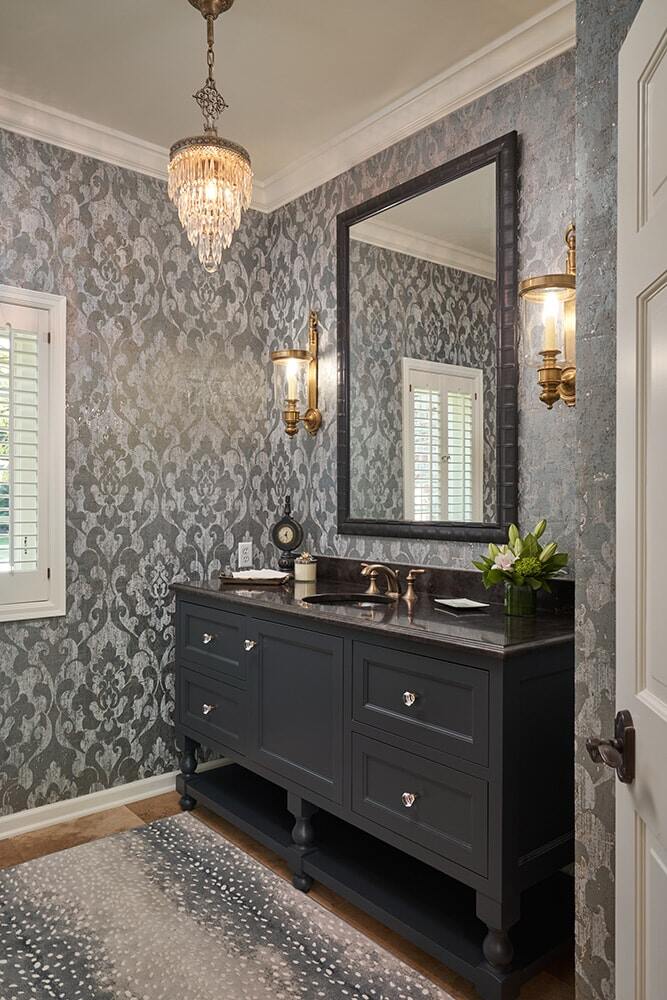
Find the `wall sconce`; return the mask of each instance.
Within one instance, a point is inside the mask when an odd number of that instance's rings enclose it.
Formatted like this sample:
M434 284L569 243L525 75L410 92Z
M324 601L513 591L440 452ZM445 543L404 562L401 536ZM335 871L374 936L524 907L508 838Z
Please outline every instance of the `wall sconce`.
M308 335L309 339L308 350L292 349L271 352L271 359L275 366L274 373L278 381L278 392L285 391L285 405L282 413L286 434L291 437L297 434L300 421L311 436L315 436L321 425L322 416L318 406L318 313L312 310L309 315ZM302 416L299 410L299 401L307 392L307 409Z
M523 306L523 328L526 345L523 358L527 364L538 369L538 381L541 388L540 398L550 410L559 398L570 408L576 404L576 228L571 223L566 232L567 260L565 273L545 275L526 279L519 284L519 292Z

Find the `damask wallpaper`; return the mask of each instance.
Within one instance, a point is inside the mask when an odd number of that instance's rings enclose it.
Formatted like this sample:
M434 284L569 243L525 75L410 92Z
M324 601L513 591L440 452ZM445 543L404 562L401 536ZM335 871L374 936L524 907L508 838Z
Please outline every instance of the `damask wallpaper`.
M318 308L322 322L320 400L324 423L315 440L302 433L289 441L280 424L278 403L272 404L267 439L270 443L270 460L255 510L266 560L276 559L267 533L281 495L291 491L295 511L304 523L309 548L331 555L468 568L480 545L457 542L434 542L337 535L336 510L336 219L337 213L515 128L519 134L519 277L562 269L564 262L564 231L574 216L574 51L568 51L484 96L274 212L269 219L268 263L272 287L269 329L275 332L270 348L303 341L309 308ZM575 437L576 412L561 406L548 411L538 398L535 370L521 368L519 394L519 507L521 524L531 527L542 515L549 519L549 531L572 553L575 531L575 499L573 478L562 471L571 468Z
M608 769L592 764L585 748L586 736L611 734L615 712L615 486L616 288L617 54L642 0L577 0L576 136L578 253L577 298L577 408L576 463L577 529L576 622L577 634L576 741L577 913L577 1000L615 1000L614 966L614 806L615 778Z
M173 631L169 585L175 577L204 577L226 563L233 543L250 528L250 498L264 470L257 414L266 414L268 374L263 330L270 287L264 252L265 218L250 212L218 276L203 271L185 238L161 182L5 132L0 132L0 282L66 295L67 301L67 617L0 625L0 814L40 805L173 769Z
M407 357L477 368L483 370L483 519L493 521L496 509L495 489L496 381L496 281L352 239L350 243L350 359L351 517L401 520L405 519L402 441L402 358Z
M477 545L342 538L336 535L336 334L335 219L339 211L513 128L520 133L519 249L521 275L553 269L562 262L562 234L573 213L573 54L567 52L268 216L248 212L218 275L206 275L189 247L161 182L9 133L0 131L0 282L66 295L68 301L67 410L67 617L0 626L0 813L8 813L169 770L174 766L171 579L207 576L226 563L239 538L251 537L265 561L275 561L268 531L289 490L313 550L329 553L468 567ZM565 547L574 537L574 493L569 468L574 440L574 413L561 408L549 414L537 398L533 372L523 372L520 390L520 508L525 524L545 514ZM288 441L274 397L269 351L304 339L309 307L320 309L322 328L321 401L325 425L315 440L302 433Z

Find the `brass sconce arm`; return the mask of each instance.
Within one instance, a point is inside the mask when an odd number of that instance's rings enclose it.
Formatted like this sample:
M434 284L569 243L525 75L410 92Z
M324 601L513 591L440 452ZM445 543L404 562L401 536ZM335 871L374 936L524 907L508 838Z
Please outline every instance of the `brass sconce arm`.
M308 339L309 337L308 350L288 349L271 352L271 360L277 365L287 366L289 372L289 365L308 364L307 381L307 407L303 415L299 409L299 402L296 392L297 381L294 374L287 376L287 396L282 413L282 417L286 434L291 437L297 434L300 422L311 436L316 435L322 423L322 414L318 407L318 313L311 310L309 316Z

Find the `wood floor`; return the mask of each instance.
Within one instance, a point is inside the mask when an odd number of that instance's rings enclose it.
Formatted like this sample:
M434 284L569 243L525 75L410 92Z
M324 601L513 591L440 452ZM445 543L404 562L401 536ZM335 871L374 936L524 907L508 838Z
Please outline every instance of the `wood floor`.
M58 851L140 826L179 812L177 793L173 792L144 800L0 841L0 868L6 868ZM408 964L439 985L456 1000L479 1000L478 994L466 981L326 888L316 883L310 892L310 896L396 955ZM571 962L563 961L553 965L527 984L521 992L521 1000L574 1000L574 975ZM197 807L195 815L283 878L290 879L290 873L282 860L250 838L204 808Z

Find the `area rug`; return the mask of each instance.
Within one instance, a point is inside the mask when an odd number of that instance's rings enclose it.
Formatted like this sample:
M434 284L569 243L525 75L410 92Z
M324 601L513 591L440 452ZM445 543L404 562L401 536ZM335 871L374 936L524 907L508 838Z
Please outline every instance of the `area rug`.
M378 1000L452 1000L447 994L190 815L184 814L32 861L0 873L0 997L4 1000Z

